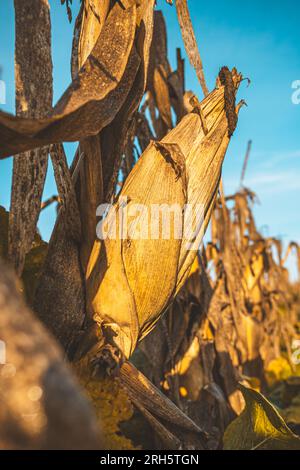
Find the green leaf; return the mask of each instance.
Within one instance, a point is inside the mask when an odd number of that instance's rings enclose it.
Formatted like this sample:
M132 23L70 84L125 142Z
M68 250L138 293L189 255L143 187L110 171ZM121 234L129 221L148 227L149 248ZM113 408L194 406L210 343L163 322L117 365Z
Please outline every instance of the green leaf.
M239 387L243 394L246 404L245 408L239 417L238 417L230 424L226 430L223 438L224 450L293 450L300 449L300 438L293 433L275 408L263 395L256 391L239 384Z

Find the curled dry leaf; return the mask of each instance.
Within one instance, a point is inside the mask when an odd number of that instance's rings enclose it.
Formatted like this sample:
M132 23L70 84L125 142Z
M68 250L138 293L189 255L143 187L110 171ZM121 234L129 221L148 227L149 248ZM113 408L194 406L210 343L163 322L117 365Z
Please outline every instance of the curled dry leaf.
M131 82L125 72L132 74L132 68L126 67L130 56L133 63L132 65L135 71L139 60L133 60L135 52L133 46L136 27L136 9L135 5L125 9L118 1L112 8L94 48L79 72L77 78L66 91L57 104L48 118L44 119L30 119L18 118L6 113L0 112L0 138L1 142L0 153L2 158L16 153L52 143L56 143L64 141L75 141L98 133L113 120L126 98L131 87ZM92 85L98 83L97 88Z
M78 153L83 156L79 171L79 175L77 185L77 195L79 203L82 224L81 257L82 266L86 266L86 260L90 252L95 235L96 215L96 208L102 202L103 196L103 181L101 151L101 142L99 134L80 140ZM107 16L109 12L110 2L109 0L94 3L86 0L82 4L79 14L76 20L74 31L71 66L72 78L75 81L79 71L85 62L95 46L106 21Z
M134 115L140 103L145 89L153 27L153 14L154 0L150 1L144 0L137 5L136 23L136 34L132 53L129 59L125 74L127 79L122 81L127 87L131 87L129 95L124 87L119 90L128 96L115 118L104 130L95 136L87 138L80 142L80 152L85 155L80 173L80 203L83 222L83 239L81 247L81 258L84 271L95 237L96 215L96 209L103 199L109 200L113 194L122 156L125 149ZM79 63L83 62L93 43L97 39L96 35L103 27L103 22L107 14L109 3L108 1L97 4L93 10L89 9L83 18L78 47Z
M103 189L105 201L110 201L114 194L117 177L122 157L129 138L131 125L145 90L148 73L149 60L153 31L153 16L154 0L149 1L143 0L139 5L137 9L137 25L135 45L140 61L136 62L138 66L138 70L127 98L115 119L111 124L104 129L101 136L103 168Z
M203 91L204 96L208 95L209 91L207 87L204 75L202 61L200 56L198 47L193 28L187 4L187 0L176 0L176 5L177 13L182 35L186 51L190 61L191 65L195 68L198 79Z
M82 6L84 15L79 35L78 54L77 59L79 63L78 70L80 69L87 59L90 53L93 49L98 39L102 29L105 23L106 18L109 12L110 2L109 0L103 0L100 2L96 2L89 0L85 0Z

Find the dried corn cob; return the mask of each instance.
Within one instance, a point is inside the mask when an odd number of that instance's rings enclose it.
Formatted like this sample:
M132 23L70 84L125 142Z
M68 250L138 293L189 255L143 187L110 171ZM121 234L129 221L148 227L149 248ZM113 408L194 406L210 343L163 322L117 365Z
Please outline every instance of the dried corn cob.
M114 235L102 241L98 240L94 244L87 271L87 288L88 304L104 338L104 343L116 346L127 359L131 355L139 341L152 330L164 310L185 281L195 257L209 219L219 185L222 165L229 141L237 120L235 101L235 95L242 77L235 69L231 72L225 67L222 67L216 89L188 115L184 117L177 127L159 142L152 142L145 151L131 172L123 187L118 200L110 210L104 225L108 231L115 231ZM150 217L153 205L162 205L171 208L175 206L181 209L179 224L182 231L180 237L177 231L178 225L169 234L169 238L164 237L164 227L160 226L158 236L154 239L150 233L139 233L149 228ZM202 207L201 221L196 232L185 230L190 224L192 215L184 216L182 212L188 203L191 213ZM124 236L122 222L138 203L142 208L141 212ZM157 270L158 261L161 269Z

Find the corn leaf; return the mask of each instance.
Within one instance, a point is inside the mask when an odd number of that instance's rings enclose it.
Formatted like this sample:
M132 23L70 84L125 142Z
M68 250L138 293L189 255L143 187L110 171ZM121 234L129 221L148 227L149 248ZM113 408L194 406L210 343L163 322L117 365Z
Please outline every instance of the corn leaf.
M117 2L112 8L94 48L79 72L77 78L69 87L59 101L48 118L44 119L29 119L19 118L3 112L0 113L0 133L1 147L0 154L2 158L16 153L52 143L56 143L64 141L75 141L97 133L111 122L124 102L131 87L138 62L133 46L136 27L136 9L135 5L126 9ZM132 67L126 67L131 55ZM92 85L98 83L97 87Z
M240 388L246 401L246 407L239 417L234 420L227 428L224 435L224 449L229 450L252 450L256 449L263 450L293 450L300 449L300 438L294 434L288 427L283 419L275 408L263 395L256 391L240 384Z

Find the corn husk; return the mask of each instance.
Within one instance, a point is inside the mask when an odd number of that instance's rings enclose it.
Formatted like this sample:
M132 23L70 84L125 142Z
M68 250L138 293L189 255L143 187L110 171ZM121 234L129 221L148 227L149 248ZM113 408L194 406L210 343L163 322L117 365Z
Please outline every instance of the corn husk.
M131 355L138 341L151 331L168 305L187 277L206 228L218 189L223 161L232 131L228 117L230 111L225 97L227 92L227 83L221 84L219 79L216 89L199 105L200 109L184 117L178 126L159 142L152 142L145 151L126 180L118 200L108 213L107 220L107 228L112 228L113 212L117 211L116 224L118 229L126 212L135 204L142 204L147 210L141 212L137 219L129 237L122 239L118 233L115 239L97 240L94 245L87 270L87 292L88 304L107 342L116 345L127 358ZM203 220L196 235L179 238L174 230L169 239L163 239L161 229L157 239L137 237L138 231L143 229L152 204L178 205L183 208L188 202L195 210L199 203L203 209ZM234 95L242 78L234 69L231 74L227 69ZM208 134L203 129L203 117L204 117ZM121 206L126 198L126 207ZM161 267L157 271L157 262Z
M256 391L240 384L240 388L246 401L246 407L242 414L231 423L226 430L224 436L224 450L300 450L300 441L299 437L293 433L277 410L263 395Z

